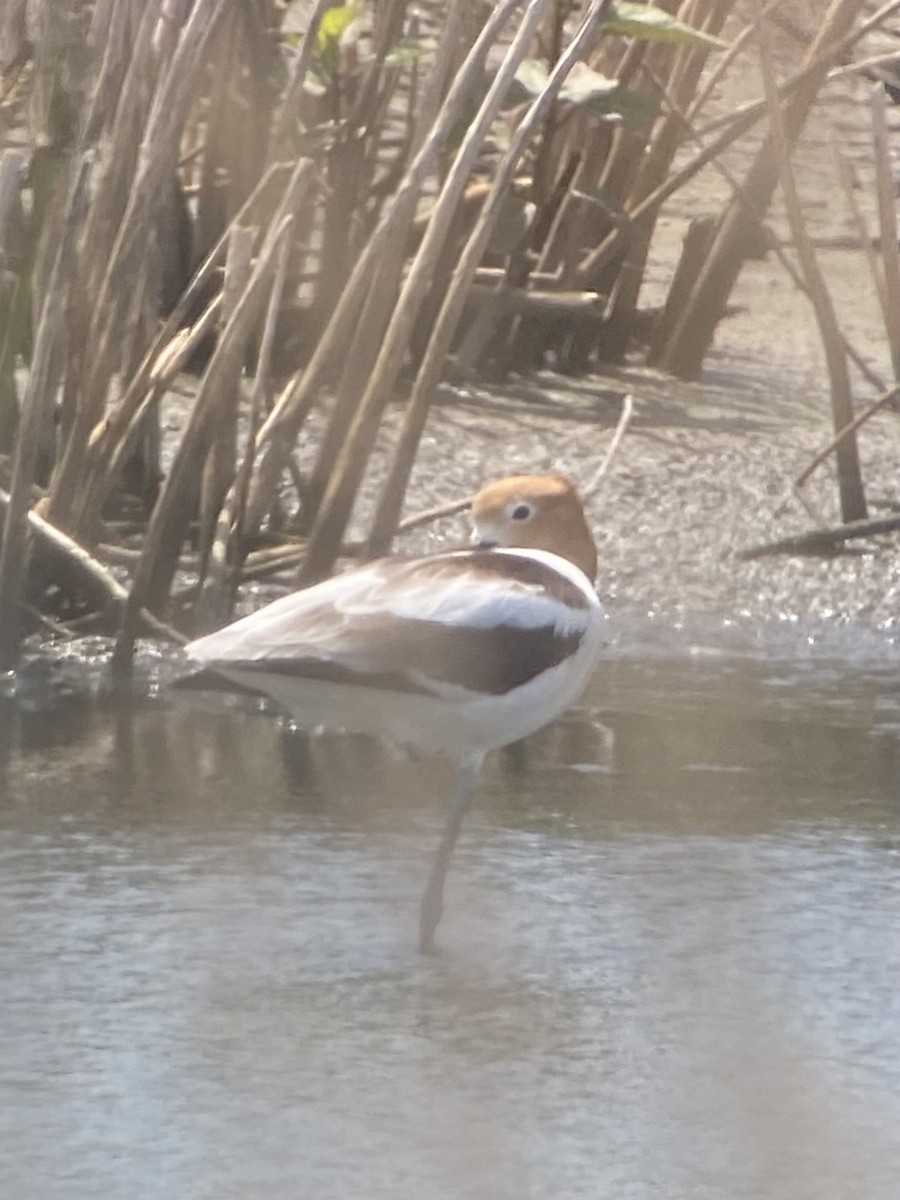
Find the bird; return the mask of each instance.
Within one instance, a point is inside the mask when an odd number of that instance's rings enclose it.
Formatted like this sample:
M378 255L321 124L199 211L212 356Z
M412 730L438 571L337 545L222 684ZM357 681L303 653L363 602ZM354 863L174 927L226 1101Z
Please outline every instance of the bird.
M575 485L561 474L511 476L488 483L471 500L472 541L469 546L426 555L381 557L282 598L221 629L194 640L184 648L198 670L187 686L231 686L264 694L283 708L301 728L325 727L370 734L424 751L453 755L457 764L453 795L420 903L419 949L433 953L449 863L487 753L524 738L551 722L581 696L605 645L605 613L594 587L598 551Z

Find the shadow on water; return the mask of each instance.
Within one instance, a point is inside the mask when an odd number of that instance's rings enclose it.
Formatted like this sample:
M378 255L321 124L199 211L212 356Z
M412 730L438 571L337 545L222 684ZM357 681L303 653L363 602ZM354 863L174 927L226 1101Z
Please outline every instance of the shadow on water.
M152 686L130 697L32 692L0 703L0 1142L0 1195L47 1198L296 1197L623 1197L698 1200L894 1199L900 1171L900 708L895 664L634 651L616 650L580 708L527 743L494 756L453 867L440 958L420 961L413 947L418 896L451 778L447 764L406 758L366 739L303 735L256 708L176 698Z

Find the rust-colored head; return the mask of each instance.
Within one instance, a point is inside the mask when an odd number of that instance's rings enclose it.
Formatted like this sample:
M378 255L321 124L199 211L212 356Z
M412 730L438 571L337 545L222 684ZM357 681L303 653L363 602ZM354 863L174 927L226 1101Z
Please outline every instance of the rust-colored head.
M578 566L590 580L594 579L598 565L595 541L586 520L578 493L570 481L560 475L508 477L488 484L479 491L471 503L475 542L485 546L512 547L544 550L558 554Z

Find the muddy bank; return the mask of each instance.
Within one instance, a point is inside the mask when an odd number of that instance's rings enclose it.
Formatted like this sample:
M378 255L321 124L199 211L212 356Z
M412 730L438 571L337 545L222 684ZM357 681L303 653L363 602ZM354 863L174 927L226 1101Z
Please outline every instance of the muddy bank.
M798 622L859 623L871 630L890 633L896 623L900 578L900 538L888 537L854 545L849 553L828 559L788 556L741 563L737 555L755 543L810 528L810 520L791 492L791 481L830 437L825 413L816 414L809 395L789 394L774 401L763 363L740 380L727 370L707 385L687 385L635 368L614 378L573 381L544 376L495 393L476 388L434 411L407 506L408 512L468 490L487 477L512 471L562 469L584 484L590 478L605 452L626 390L635 396L635 414L605 479L588 504L600 546L599 589L613 611L679 623L705 619L793 624ZM867 426L860 444L872 504L889 499L900 454L900 418L889 413ZM838 520L833 480L826 466L807 489L826 520ZM458 538L465 528L461 519L403 540L403 548L424 549Z

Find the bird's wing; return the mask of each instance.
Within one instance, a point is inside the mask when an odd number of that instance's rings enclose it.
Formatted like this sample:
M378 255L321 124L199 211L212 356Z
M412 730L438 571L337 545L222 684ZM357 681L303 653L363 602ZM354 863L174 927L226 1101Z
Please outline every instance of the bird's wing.
M463 551L417 559L382 559L275 602L250 616L191 644L187 653L207 666L251 670L443 695L459 692L505 692L564 660L576 648L590 621L591 597L540 558L519 553Z

